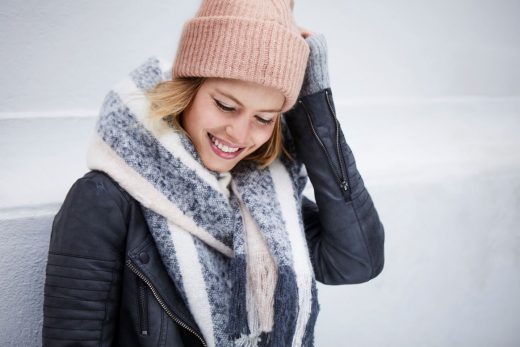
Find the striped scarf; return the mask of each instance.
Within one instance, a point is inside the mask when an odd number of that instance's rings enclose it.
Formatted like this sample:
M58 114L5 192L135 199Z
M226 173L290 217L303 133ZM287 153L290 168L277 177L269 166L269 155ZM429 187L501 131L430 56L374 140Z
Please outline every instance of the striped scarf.
M182 132L177 131L164 120L154 121L149 116L149 101L143 93L171 75L171 69L161 60L151 57L108 93L104 101L88 150L88 168L106 172L140 203L149 228L168 273L194 318L209 346L313 346L314 326L319 309L316 284L304 233L300 207L302 190L306 179L301 163L281 156L265 169L259 169L253 162L241 161L231 172L218 173L205 168L192 143ZM290 149L290 136L284 123L284 137Z

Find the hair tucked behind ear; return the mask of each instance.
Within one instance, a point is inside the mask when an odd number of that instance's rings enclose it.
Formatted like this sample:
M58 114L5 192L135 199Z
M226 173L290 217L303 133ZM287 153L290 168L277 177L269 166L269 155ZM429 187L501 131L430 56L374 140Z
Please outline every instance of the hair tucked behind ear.
M206 78L202 77L180 77L170 80L161 82L145 94L150 101L150 117L155 120L166 121L170 122L176 129L183 132L188 135L181 125L180 118L183 112L191 103L200 87L204 82ZM275 123L272 135L267 142L244 159L253 161L258 164L261 168L265 168L270 164L282 153L291 158L289 154L283 145L283 141L281 119L281 114L277 114Z

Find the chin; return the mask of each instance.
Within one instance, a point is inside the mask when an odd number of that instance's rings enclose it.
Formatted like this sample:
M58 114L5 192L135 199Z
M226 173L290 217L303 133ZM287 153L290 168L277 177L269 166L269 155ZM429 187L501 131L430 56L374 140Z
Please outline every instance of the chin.
M226 160L227 159L220 158L215 154L213 153L211 148L209 148L205 155L201 157L202 162L207 169L217 172L222 173L231 171L236 165L251 153L252 153L252 149L246 149L246 151L235 158Z
M214 160L202 160L203 163L206 168L213 171L221 173L227 172L229 171L238 164L238 160L237 162L233 161L233 163L219 163Z

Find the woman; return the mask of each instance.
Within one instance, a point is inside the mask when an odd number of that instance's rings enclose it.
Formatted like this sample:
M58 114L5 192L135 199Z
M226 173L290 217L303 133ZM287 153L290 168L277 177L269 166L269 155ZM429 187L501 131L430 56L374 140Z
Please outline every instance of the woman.
M74 345L101 346L312 346L318 310L316 280L326 284L360 283L375 277L382 271L384 230L336 119L327 73L325 40L322 35L301 32L294 23L290 1L205 0L194 18L185 25L173 67L152 56L106 96L88 153L89 172L73 185L54 221L48 259L44 306L43 344L50 346ZM308 175L314 188L316 203L301 195Z

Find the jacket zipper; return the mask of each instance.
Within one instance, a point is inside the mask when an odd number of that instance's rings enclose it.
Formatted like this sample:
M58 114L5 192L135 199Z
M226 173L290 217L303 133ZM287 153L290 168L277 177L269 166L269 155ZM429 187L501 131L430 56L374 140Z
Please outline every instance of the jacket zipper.
M126 264L130 269L133 272L146 284L151 291L153 295L160 305L170 318L174 320L177 324L184 328L196 336L201 342L203 346L207 346L207 345L202 336L201 336L171 312L167 307L155 288L141 271L137 269L131 261L127 259Z
M327 103L330 111L335 122L336 128L336 149L342 178L344 178L342 181L342 188L346 191L349 189L350 185L349 179L346 170L346 166L343 160L343 154L340 143L340 126L335 113L334 109L331 104L329 92L328 90L325 90Z
M137 278L138 292L137 294L138 298L139 313L141 334L145 336L149 334L148 310L148 306L147 293L146 294L147 287L145 283L140 277Z
M328 92L326 91L327 98L327 102L336 126L336 153L338 157L339 165L339 169L334 165L331 157L328 151L318 135L311 117L309 112L307 108L301 99L298 101L305 111L308 120L312 131L314 136L317 140L320 146L325 154L328 161L338 181L340 188L344 193L344 195L347 194L350 186L348 180L348 178L343 167L343 161L341 155L341 150L339 138L339 123L336 118L333 110L330 104L328 97Z

